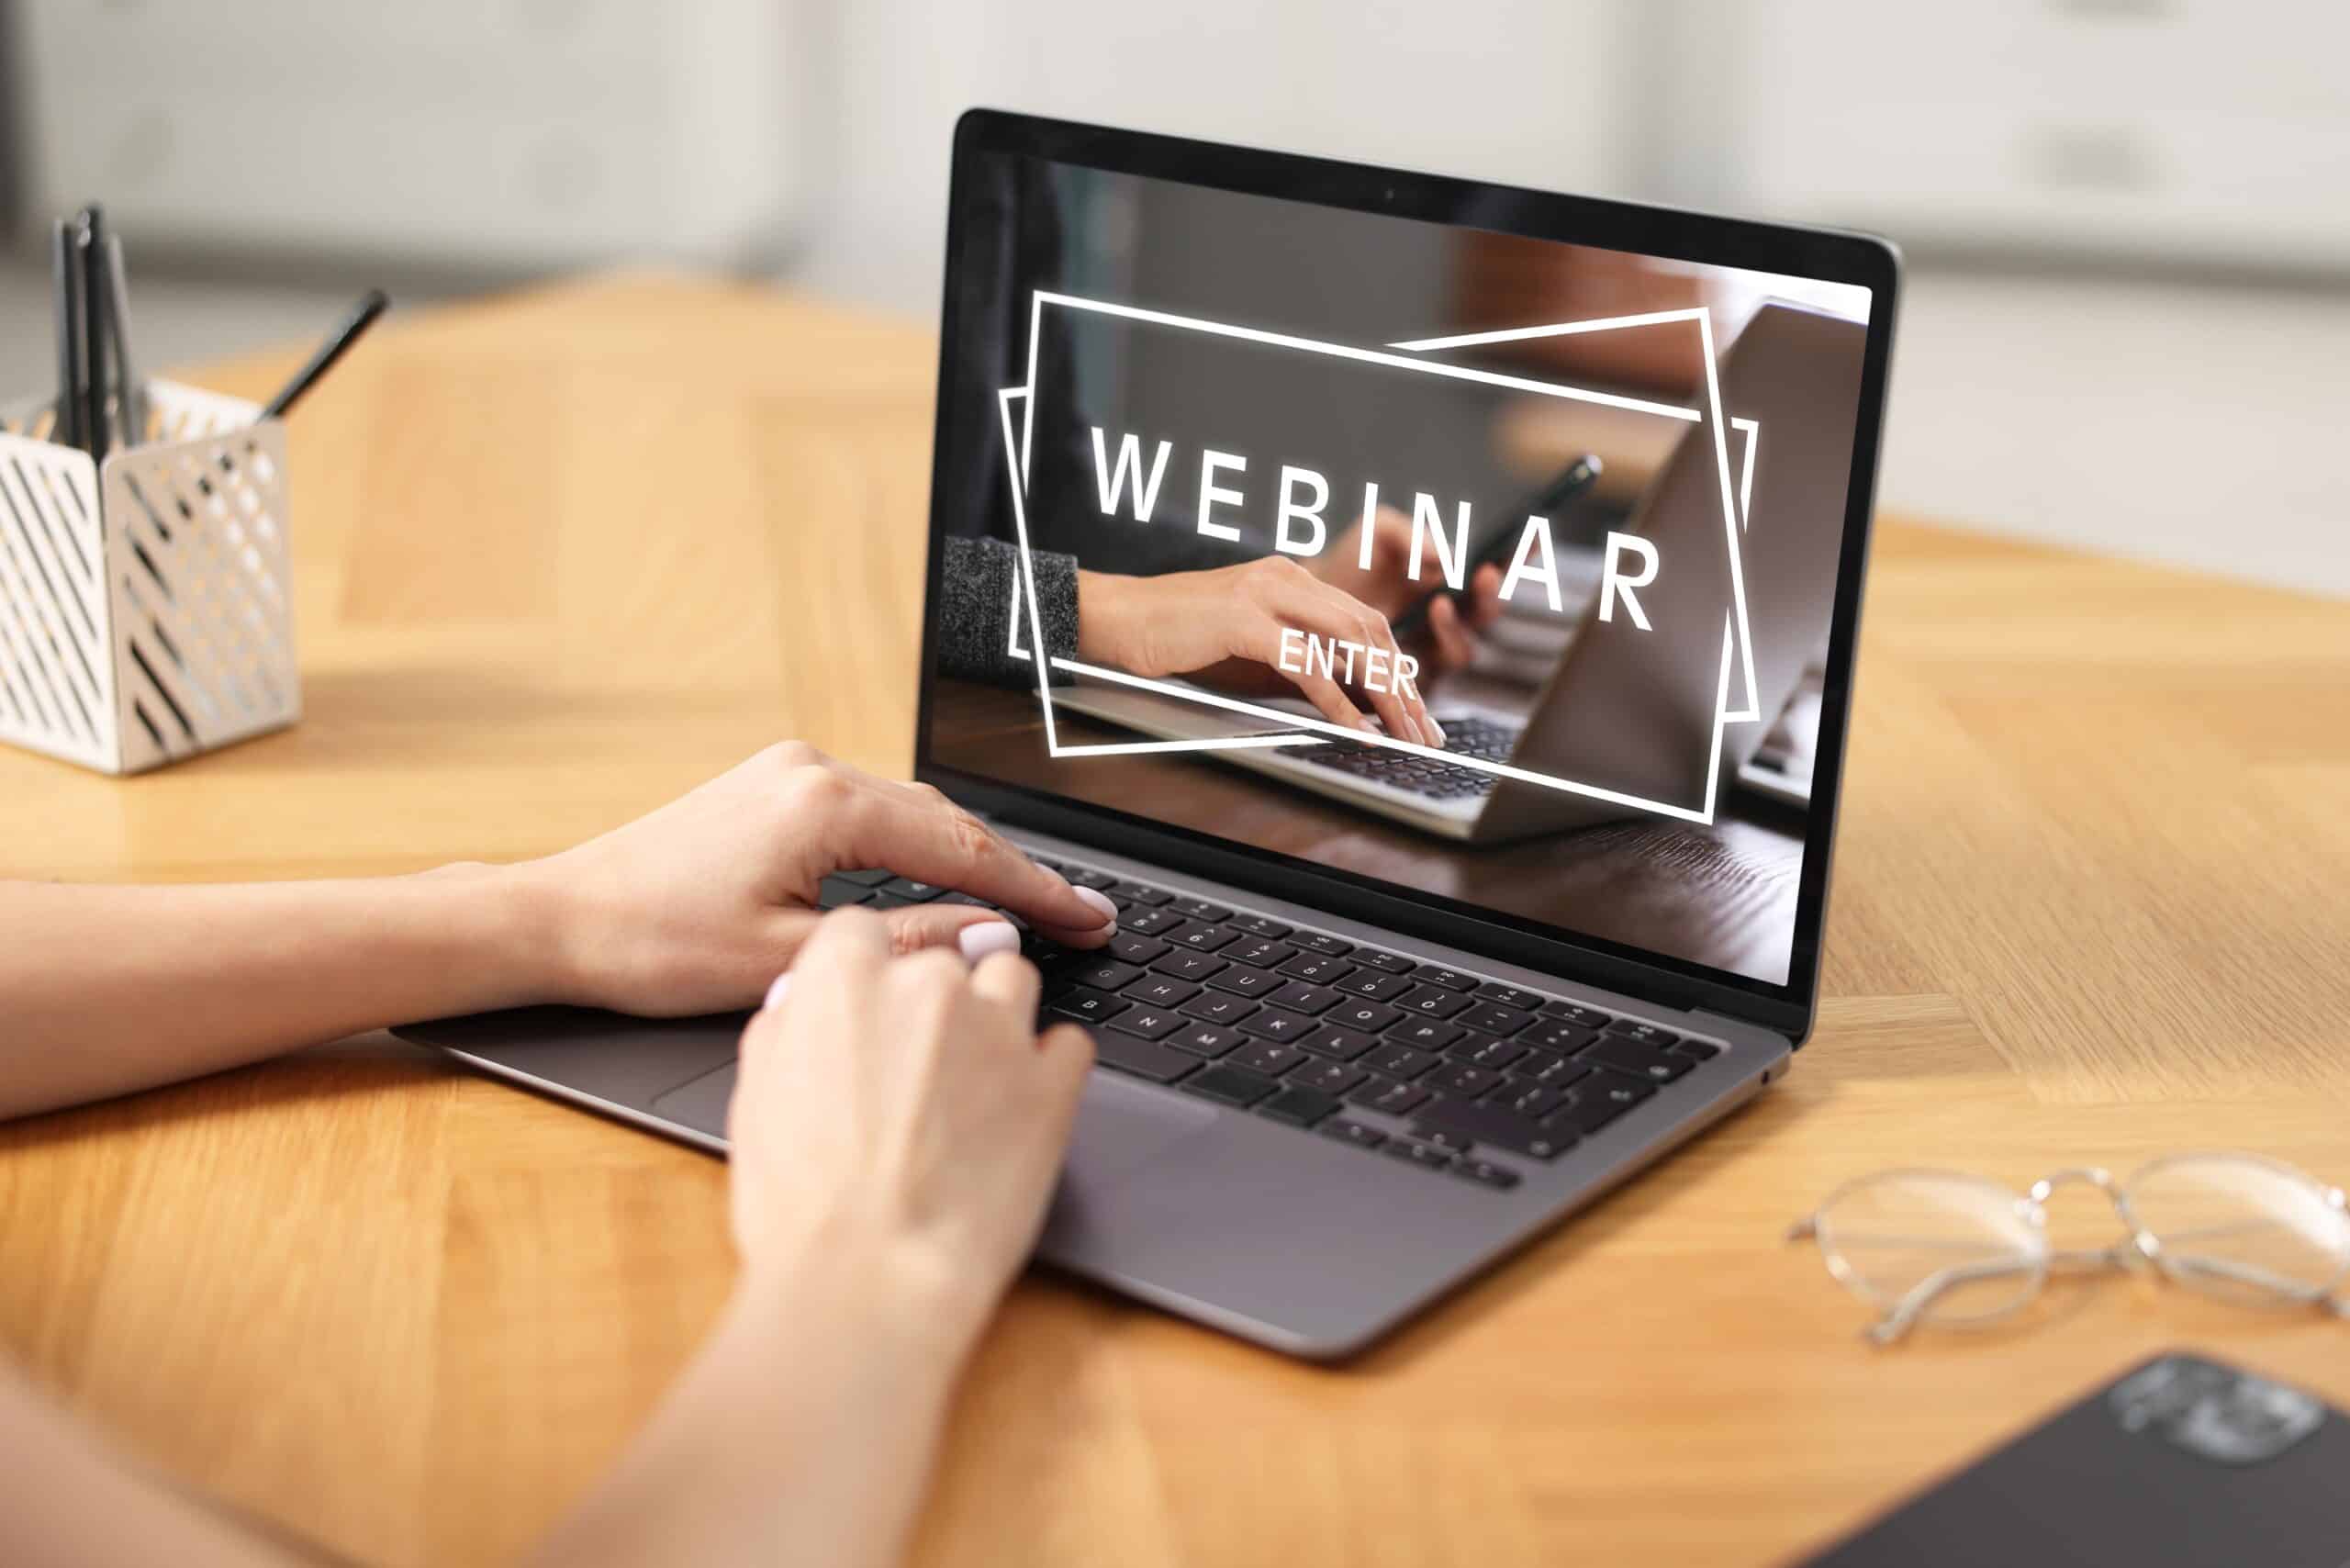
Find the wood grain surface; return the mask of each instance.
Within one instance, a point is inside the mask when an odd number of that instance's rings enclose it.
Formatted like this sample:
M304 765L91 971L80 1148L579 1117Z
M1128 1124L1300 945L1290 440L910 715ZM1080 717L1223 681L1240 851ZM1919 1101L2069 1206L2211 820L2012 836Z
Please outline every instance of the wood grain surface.
M1493 1272L1352 1367L1313 1370L1050 1277L1021 1284L973 1368L919 1541L927 1564L1752 1564L1796 1553L2156 1348L2199 1346L2350 1404L2350 1326L2222 1306L2137 1277L2068 1282L2012 1327L1870 1350L1859 1309L1781 1229L1838 1181L1893 1163L1953 1164L2022 1182L2052 1167L2211 1146L2254 1148L2350 1181L2350 615L2341 604L1908 525L1886 527L1871 579L1819 1030L1782 1087L1652 1174ZM924 330L747 288L639 276L396 319L306 405L293 428L294 536L307 717L292 733L119 783L0 753L0 871L89 879L309 877L546 852L653 806L778 734L799 734L876 769L908 765L934 345ZM730 1282L719 1162L474 1078L375 1036L191 1085L0 1129L0 1342L59 1397L166 1473L371 1563L507 1561L613 1455L708 1324ZM194 379L251 396L299 358L292 348L210 367ZM2110 1215L2066 1198L2059 1236L2103 1241Z

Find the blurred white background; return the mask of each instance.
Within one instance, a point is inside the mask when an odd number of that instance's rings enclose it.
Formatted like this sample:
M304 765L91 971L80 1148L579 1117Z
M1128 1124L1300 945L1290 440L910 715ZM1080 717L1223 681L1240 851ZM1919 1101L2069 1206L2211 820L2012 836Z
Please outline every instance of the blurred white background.
M615 262L678 259L923 317L935 312L948 140L956 114L979 103L1547 186L1881 230L1912 260L1897 347L1884 497L1887 509L2350 596L2350 488L2336 460L2350 342L2350 7L2337 0L1972 0L1963 6L1861 0L1205 0L1151 5L1031 0L425 0L364 7L291 0L0 0L7 70L0 161L11 239L0 273L0 388L36 389L50 374L44 224L96 197L130 247L141 356L159 366L319 331L364 284L386 282L406 304Z

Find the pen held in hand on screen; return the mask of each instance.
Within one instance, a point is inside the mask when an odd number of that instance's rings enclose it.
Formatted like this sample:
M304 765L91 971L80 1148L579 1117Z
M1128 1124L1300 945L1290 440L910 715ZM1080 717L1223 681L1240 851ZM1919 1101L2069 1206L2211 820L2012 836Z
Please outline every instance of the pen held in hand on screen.
M338 328L286 385L263 409L261 419L283 418L338 361L386 308L389 301L382 290L370 290L349 318Z

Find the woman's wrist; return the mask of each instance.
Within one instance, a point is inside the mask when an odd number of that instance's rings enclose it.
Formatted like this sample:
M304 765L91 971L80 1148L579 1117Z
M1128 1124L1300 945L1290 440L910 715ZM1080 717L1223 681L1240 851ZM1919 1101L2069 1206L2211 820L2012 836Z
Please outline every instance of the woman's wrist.
M1000 1302L1004 1285L922 1240L887 1234L886 1225L871 1216L844 1216L837 1224L818 1226L803 1235L766 1240L744 1257L728 1315L770 1323L838 1313L854 1321L857 1340L888 1347L887 1360L948 1382L977 1342Z
M1080 568L1076 571L1078 623L1077 657L1082 662L1098 665L1121 666L1123 662L1116 640L1116 629L1125 624L1130 593L1136 578Z
M579 911L559 877L547 874L548 860L505 865L459 862L422 874L423 880L442 884L456 903L451 913L452 928L479 933L472 951L486 969L485 981L509 1006L578 1000L581 976L576 955L582 948Z

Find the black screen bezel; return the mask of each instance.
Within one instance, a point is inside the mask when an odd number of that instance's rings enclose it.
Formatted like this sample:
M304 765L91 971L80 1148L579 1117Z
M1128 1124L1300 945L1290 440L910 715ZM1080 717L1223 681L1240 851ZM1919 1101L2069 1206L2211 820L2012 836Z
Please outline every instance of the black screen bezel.
M963 238L957 230L973 153L1006 153L1247 194L1456 225L1505 196L1512 234L1683 261L1861 285L1873 294L1787 984L1778 985L1411 890L936 763L929 750L936 644L933 617L951 508L964 504L933 479L915 750L916 777L998 820L1315 907L1526 967L1673 1006L1741 1018L1802 1041L1813 1024L1830 870L1849 721L1861 591L1869 542L1899 274L1898 252L1874 236L1710 216L976 108L961 116L954 140L934 452L947 451L958 321L952 268Z

